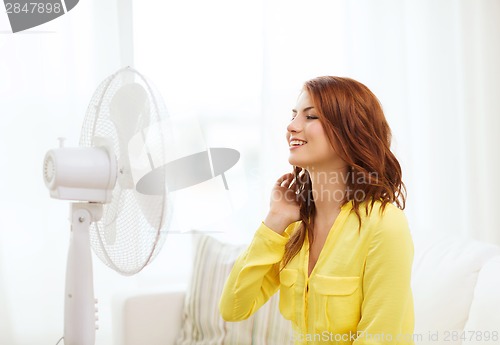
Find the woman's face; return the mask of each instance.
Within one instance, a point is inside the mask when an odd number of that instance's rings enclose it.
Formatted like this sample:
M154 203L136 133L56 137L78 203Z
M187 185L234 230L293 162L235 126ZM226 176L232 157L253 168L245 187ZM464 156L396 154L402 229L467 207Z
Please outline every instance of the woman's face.
M307 91L302 91L295 107L292 111L292 119L287 127L287 133L286 137L289 145L290 154L288 159L290 164L296 166L304 168L310 172L315 171L327 171L339 168L345 166L345 162L339 157L333 148L320 121L318 112L314 107L313 103Z

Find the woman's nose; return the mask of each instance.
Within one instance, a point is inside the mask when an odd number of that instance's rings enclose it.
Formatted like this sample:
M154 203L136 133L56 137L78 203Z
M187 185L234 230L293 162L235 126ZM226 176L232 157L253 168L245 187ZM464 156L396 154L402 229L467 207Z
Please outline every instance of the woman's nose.
M299 117L300 116L295 116L290 122L287 127L287 131L290 132L300 132L302 129L302 122Z

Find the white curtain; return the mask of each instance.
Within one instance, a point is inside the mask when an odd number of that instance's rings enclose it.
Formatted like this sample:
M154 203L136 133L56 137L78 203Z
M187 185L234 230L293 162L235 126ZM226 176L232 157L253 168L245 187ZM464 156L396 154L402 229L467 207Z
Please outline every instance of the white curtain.
M250 235L267 209L269 191L274 180L289 169L284 134L289 114L303 81L314 76L331 74L352 77L366 84L381 100L393 132L393 149L401 162L408 193L406 211L413 233L439 232L461 235L500 244L500 232L495 220L499 202L500 185L496 177L499 166L500 92L500 2L493 0L441 0L382 0L246 1L236 3L225 0L211 1L158 2L141 0L134 2L135 57L137 65L156 77L171 108L177 113L196 112L210 138L212 132L218 141L241 150L247 184L252 186L244 211L227 221L229 234Z
M13 345L54 344L63 334L63 311L65 268L69 237L69 203L51 199L42 179L42 163L46 151L58 146L57 137L67 137L66 146L78 146L80 130L90 98L98 84L106 77L130 61L131 35L120 40L120 27L131 27L131 16L126 17L127 1L104 1L82 0L75 8L60 18L24 32L12 34L5 11L0 12L0 97L1 101L0 134L0 255L0 344ZM100 326L97 336L98 344L111 344L111 338L109 301L115 286L137 283L133 280L125 280L94 259L96 295L100 298L99 310Z
M294 12L289 12L285 3L267 2L266 37L272 37L266 47L267 56L282 55L275 60L269 59L268 68L263 72L264 86L273 85L266 94L269 106L263 106L269 125L267 140L277 145L282 138L275 135L283 125L275 123L273 116L290 108L281 103L279 90L289 90L289 75L301 77L305 74L329 74L350 76L364 83L374 91L381 101L393 131L393 148L402 164L404 176L408 189L407 213L413 233L442 232L461 235L500 244L500 229L497 224L495 210L499 209L500 185L496 177L500 162L500 97L500 42L497 38L500 32L500 3L496 1L385 1L364 1L310 2L305 6L293 1ZM273 155L263 150L270 165L276 161Z

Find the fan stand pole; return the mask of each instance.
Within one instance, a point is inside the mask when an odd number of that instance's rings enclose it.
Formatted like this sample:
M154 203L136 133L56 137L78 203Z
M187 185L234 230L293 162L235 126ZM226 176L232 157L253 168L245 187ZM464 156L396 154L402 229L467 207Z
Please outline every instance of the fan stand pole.
M94 296L92 263L89 232L90 224L100 219L102 215L102 204L84 203L71 203L71 226L70 243L68 252L66 276L64 320L64 345L95 345L95 337L97 314L96 300Z

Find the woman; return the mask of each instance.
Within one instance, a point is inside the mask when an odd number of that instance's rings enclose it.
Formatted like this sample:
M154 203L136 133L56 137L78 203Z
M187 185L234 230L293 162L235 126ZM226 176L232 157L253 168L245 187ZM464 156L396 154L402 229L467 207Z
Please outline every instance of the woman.
M406 192L399 163L390 150L391 133L378 100L366 86L352 79L335 77L318 77L305 83L287 129L286 137L290 148L289 162L294 166L294 172L280 177L273 188L269 212L255 234L251 244L236 262L225 285L219 307L223 318L228 321L238 321L248 318L280 289L280 311L285 318L292 321L295 344L413 344L412 337L414 322L413 300L410 283L413 254L413 244L404 211Z

